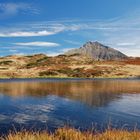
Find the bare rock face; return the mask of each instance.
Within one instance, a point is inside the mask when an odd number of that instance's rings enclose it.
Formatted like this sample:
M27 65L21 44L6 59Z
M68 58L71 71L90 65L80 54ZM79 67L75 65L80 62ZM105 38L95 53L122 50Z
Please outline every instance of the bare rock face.
M88 42L81 47L80 48L71 50L65 53L67 55L71 55L78 54L82 56L86 56L86 57L95 59L96 60L119 60L127 58L127 56L119 51L104 45L98 42Z

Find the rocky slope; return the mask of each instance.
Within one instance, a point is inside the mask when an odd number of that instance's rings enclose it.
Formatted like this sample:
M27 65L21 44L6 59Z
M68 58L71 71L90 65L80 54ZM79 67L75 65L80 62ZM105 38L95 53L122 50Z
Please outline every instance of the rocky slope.
M89 58L93 58L95 60L119 60L127 58L127 56L120 52L114 49L107 46L105 46L102 44L98 42L88 42L81 47L77 49L69 50L71 51L66 52L66 55L70 55L79 54L83 56L85 56Z

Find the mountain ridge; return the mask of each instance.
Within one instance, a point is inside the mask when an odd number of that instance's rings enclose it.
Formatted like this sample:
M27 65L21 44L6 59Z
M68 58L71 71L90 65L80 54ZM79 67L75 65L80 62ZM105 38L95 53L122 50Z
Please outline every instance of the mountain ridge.
M121 52L115 49L108 46L106 46L96 41L95 42L89 41L82 46L82 47L75 49L70 50L65 53L65 55L70 55L79 54L83 56L85 56L91 58L95 60L119 60L127 58L127 56Z

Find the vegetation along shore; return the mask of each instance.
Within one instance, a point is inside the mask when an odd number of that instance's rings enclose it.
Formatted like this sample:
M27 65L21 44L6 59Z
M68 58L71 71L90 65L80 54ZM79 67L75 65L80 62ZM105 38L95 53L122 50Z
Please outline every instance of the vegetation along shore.
M5 137L1 137L1 140L139 140L140 138L140 132L138 131L129 132L124 130L106 130L105 132L101 133L82 132L81 132L78 130L73 129L69 128L61 128L57 130L55 131L57 132L50 134L48 133L44 131L45 132L31 132L25 131L21 132L11 133L7 136Z

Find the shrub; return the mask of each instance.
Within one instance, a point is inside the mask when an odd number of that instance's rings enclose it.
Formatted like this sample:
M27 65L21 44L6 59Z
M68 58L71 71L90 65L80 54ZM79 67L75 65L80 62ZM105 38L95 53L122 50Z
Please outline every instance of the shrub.
M2 61L1 60L0 65L8 65L12 63L14 61L8 60L6 61Z
M58 74L54 71L42 71L44 72L40 72L39 75L40 76L54 76Z

